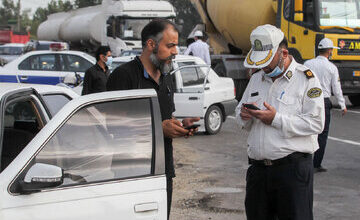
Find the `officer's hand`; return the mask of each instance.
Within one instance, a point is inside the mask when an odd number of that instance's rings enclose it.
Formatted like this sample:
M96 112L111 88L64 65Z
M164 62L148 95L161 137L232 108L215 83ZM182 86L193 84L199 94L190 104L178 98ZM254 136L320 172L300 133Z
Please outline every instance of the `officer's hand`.
M345 107L342 111L342 116L344 116L347 112L347 108Z
M247 109L248 112L254 117L262 121L264 124L271 125L272 122L276 114L276 109L270 105L266 102L264 102L264 106L266 107L266 110L255 110Z
M173 138L185 136L189 133L189 131L183 128L181 122L175 119L167 119L169 120L165 120L162 122L163 132L165 137Z
M183 127L187 127L193 125L193 123L199 121L200 119L200 117L196 117L192 118L187 118L183 119L182 123L183 125ZM198 131L198 128L194 129L192 129L188 130L188 134L184 137L193 136L194 133Z
M251 119L252 119L253 116L249 113L248 108L247 108L242 105L241 109L240 116L242 120L247 121ZM255 105L257 104L255 103L250 103Z

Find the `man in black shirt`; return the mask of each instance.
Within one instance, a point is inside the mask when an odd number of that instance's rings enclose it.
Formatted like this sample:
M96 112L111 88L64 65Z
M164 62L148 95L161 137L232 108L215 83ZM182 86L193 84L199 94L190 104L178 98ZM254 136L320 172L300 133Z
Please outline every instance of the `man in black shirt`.
M94 93L102 92L106 91L106 85L107 79L109 75L109 71L108 67L111 65L112 61L111 51L109 47L107 46L100 46L96 52L96 57L97 63L93 66L88 69L85 73L83 86L82 95L84 95Z
M143 51L140 57L137 57L133 60L116 68L110 76L107 83L107 90L111 91L116 90L139 89L152 88L156 90L160 106L162 118L162 125L164 134L165 152L165 168L167 179L168 218L170 213L172 194L172 179L175 175L173 159L173 153L172 138L178 137L189 136L193 135L194 130L187 130L183 127L190 126L195 122L200 120L200 118L186 118L181 122L173 118L172 114L175 110L174 99L174 87L172 77L169 73L172 69L172 60L177 53L178 37L178 31L175 25L170 21L163 19L155 19L145 26L141 34Z

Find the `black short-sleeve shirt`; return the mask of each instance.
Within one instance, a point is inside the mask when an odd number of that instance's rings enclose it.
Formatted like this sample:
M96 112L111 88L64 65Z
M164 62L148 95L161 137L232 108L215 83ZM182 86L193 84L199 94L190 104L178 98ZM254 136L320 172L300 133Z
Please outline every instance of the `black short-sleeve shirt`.
M168 74L166 75L162 74L158 84L148 75L143 66L138 56L135 59L116 68L110 75L107 82L107 87L106 85L108 91L122 90L137 89L144 89L153 88L157 93L158 99L159 101L162 120L170 119L172 118L172 114L175 110L174 97L174 91L173 76ZM166 174L171 177L175 176L173 161L173 152L172 139L170 138L164 137L165 147L165 163Z

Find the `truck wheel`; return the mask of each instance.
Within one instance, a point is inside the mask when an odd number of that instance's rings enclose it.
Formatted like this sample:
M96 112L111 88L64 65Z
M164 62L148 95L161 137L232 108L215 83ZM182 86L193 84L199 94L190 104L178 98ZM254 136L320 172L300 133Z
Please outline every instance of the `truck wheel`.
M348 97L353 106L359 106L360 104L360 95L349 95Z
M223 115L221 109L217 106L213 105L215 106L211 106L207 111L205 115L205 123L206 133L211 135L215 134L219 132L222 126L223 120Z
M234 84L236 91L236 96L235 98L239 101L240 101L246 88L249 81L248 79L234 79Z

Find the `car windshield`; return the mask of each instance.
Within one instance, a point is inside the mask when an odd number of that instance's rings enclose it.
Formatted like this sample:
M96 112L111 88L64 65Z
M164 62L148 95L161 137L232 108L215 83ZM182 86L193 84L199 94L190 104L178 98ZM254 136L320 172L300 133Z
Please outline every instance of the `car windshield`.
M0 54L3 55L20 55L22 53L23 49L22 47L6 46L1 46L0 49Z
M350 27L354 28L360 26L360 0L319 0L320 10L320 26L333 26Z

